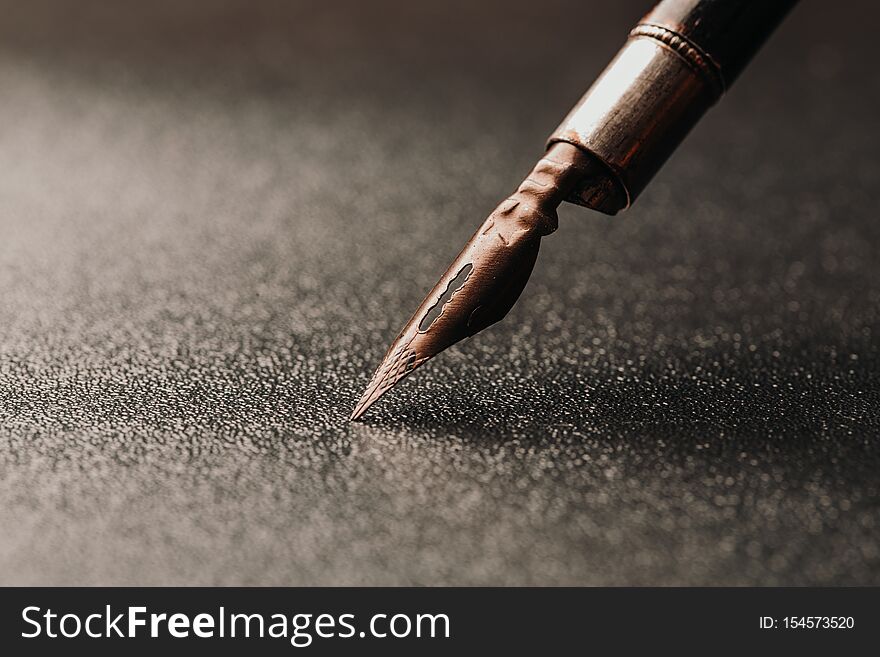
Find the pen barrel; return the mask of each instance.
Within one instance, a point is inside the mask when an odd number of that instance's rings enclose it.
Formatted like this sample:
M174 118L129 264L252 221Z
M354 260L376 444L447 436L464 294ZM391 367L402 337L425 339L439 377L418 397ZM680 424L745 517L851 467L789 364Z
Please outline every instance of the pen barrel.
M612 215L630 205L709 107L722 95L797 0L663 0L632 30L625 45L551 136L548 143L567 142L590 154L603 165L604 176L591 176L576 187L566 200Z

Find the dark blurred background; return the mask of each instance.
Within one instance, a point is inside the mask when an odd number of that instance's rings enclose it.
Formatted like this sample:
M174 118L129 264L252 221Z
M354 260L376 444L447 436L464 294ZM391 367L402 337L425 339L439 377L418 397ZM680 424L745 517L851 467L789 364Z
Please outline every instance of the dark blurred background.
M615 219L567 206L520 303L505 322L442 355L375 406L363 423L348 424L348 414L391 339L478 224L530 169L547 136L616 51L650 1L441 2L31 2L2 2L0 43L0 584L880 584L880 357L880 221L880 80L874 34L880 11L873 2L801 3L721 103L710 112L631 210Z

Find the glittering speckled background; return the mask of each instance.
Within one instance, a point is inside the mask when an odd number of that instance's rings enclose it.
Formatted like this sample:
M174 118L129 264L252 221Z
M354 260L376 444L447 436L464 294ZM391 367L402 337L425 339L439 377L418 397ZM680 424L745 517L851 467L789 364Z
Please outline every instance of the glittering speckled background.
M473 230L529 169L546 136L613 54L649 2L542 2L529 6L496 2L37 2L4 2L0 37L0 584L880 584L880 130L880 94L871 3L850 3L848 21L831 21L818 3L803 3L627 214L611 219L567 206L522 299L505 322L435 359L354 425L345 420L391 339Z

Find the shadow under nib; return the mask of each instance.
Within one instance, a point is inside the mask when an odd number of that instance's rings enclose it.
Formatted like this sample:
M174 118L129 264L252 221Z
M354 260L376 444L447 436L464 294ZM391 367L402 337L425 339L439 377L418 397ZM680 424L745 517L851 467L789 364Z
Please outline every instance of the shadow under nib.
M355 408L350 419L356 420L387 391L425 362L448 347L488 327L504 317L521 294L533 269L538 254L541 237L555 231L558 225L556 208L582 172L577 149L567 144L558 144L543 158L511 197L502 202L490 215L430 292L390 347Z

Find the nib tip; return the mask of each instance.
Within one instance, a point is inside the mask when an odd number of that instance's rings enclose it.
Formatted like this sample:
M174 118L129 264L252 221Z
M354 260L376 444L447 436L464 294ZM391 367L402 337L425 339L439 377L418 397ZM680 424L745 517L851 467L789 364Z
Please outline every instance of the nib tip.
M417 358L415 350L407 348L408 342L406 346L390 350L374 375L350 416L349 421L354 421L358 419L380 398L390 389L413 371L417 367L429 358L427 357Z
M365 391L357 403L349 418L349 422L359 420L363 415L381 395L381 391L378 395L376 389L372 382Z

